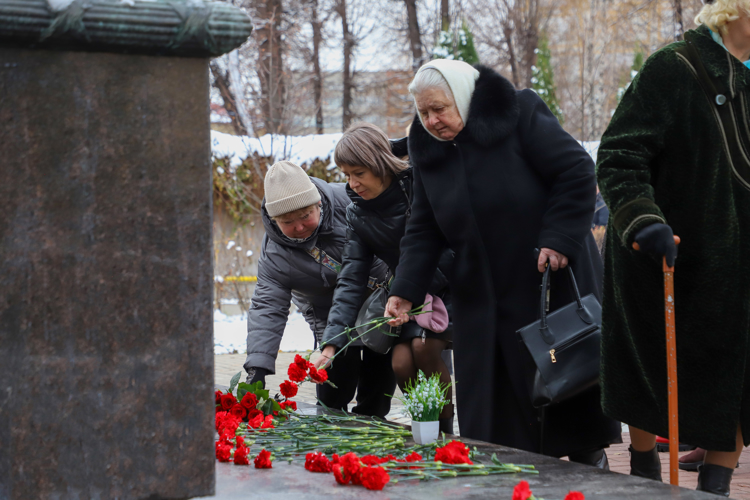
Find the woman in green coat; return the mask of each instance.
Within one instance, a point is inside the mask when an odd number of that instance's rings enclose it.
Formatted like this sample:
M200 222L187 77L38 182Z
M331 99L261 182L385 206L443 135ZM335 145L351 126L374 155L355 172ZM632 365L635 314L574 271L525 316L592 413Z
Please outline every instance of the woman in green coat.
M602 403L605 414L630 425L631 474L661 480L661 466L655 447L655 435L668 435L667 386L662 256L672 265L677 255L673 233L681 237L675 268L675 284L680 440L709 450L699 474L698 489L728 496L732 473L742 448L750 437L750 119L750 39L750 0L715 0L705 5L695 21L702 26L685 34L685 41L674 43L654 53L630 85L601 141L597 167L599 186L611 212L605 264L602 353ZM643 251L632 250L636 241Z

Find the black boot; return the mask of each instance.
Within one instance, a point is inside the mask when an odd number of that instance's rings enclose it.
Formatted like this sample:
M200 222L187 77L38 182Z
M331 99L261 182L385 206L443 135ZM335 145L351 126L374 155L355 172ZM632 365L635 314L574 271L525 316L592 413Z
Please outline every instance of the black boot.
M568 458L572 462L588 465L604 470L609 471L610 469L607 456L603 448L596 450L571 454Z
M733 469L713 464L704 463L699 469L698 483L697 490L712 493L720 496L729 497L730 491L730 485L734 471Z
M439 420L439 432L446 434L453 434L454 404L446 404L441 412Z
M630 475L651 479L657 481L662 482L661 471L661 462L656 447L647 452L640 452L633 449L632 444L629 448L630 456L630 464L631 468Z

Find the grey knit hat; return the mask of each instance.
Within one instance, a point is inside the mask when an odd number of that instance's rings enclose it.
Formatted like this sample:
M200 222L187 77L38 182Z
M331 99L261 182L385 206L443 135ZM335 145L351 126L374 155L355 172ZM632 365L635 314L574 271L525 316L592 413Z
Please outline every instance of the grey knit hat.
M265 208L270 216L274 217L316 204L321 200L320 193L307 174L302 168L288 161L280 161L271 166L264 179L265 199Z

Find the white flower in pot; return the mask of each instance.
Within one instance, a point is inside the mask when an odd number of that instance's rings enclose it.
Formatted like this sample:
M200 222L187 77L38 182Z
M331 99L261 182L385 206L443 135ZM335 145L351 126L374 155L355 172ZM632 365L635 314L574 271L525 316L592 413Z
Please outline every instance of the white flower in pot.
M403 398L399 398L412 420L412 433L416 444L427 444L436 440L439 433L439 414L447 403L446 393L451 384L440 383L439 373L433 373L430 378L426 378L424 374L420 369L416 383L411 379L406 385Z

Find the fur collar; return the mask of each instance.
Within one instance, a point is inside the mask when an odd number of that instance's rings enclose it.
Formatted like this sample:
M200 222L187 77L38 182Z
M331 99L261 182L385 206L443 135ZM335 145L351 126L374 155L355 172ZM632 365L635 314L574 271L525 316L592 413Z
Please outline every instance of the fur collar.
M475 65L476 69L480 72L471 101L468 121L458 137L463 141L467 140L483 146L489 146L503 139L516 129L520 111L515 89L509 81L492 69L481 65ZM441 159L452 145L453 141L441 142L432 137L423 127L418 116L415 116L409 133L408 146L410 158L421 167Z

